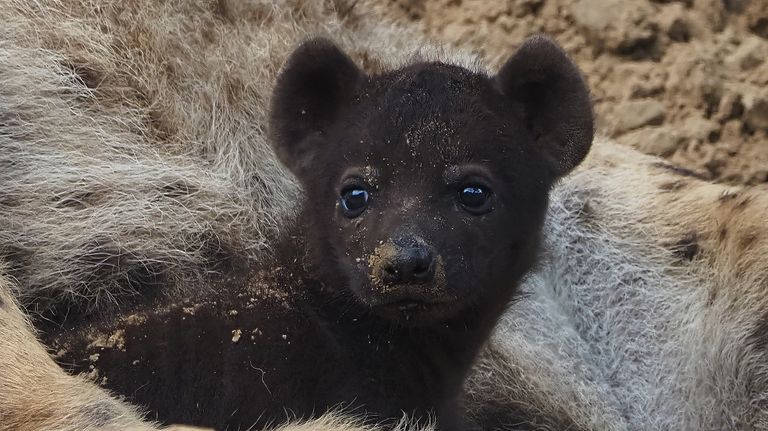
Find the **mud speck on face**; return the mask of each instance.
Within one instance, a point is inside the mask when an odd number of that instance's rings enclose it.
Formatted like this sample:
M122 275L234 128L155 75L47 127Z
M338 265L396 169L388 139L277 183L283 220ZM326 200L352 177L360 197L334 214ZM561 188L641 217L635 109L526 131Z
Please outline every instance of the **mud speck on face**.
M372 287L382 293L386 293L388 290L388 286L380 277L384 266L393 260L397 255L397 248L392 242L388 242L384 243L380 243L369 256L368 260L369 274Z
M392 287L383 281L380 277L384 265L393 260L397 257L398 249L391 241L384 243L380 243L374 250L367 260L370 271L370 279L372 287L380 293L385 294L391 291ZM436 257L434 278L432 282L422 285L423 291L429 291L435 294L444 293L447 281L444 261L442 256L438 255Z

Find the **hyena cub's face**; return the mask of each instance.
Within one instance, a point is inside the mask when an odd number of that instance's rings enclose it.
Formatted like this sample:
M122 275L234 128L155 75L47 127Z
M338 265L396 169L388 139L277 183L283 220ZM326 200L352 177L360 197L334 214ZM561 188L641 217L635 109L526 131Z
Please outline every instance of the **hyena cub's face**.
M592 138L592 113L587 89L576 67L552 41L539 37L528 40L494 77L438 62L413 64L385 74L368 77L331 42L319 38L305 43L292 54L280 77L274 94L271 124L273 142L279 158L300 178L306 193L305 209L314 222L310 234L324 256L321 264L348 293L380 315L415 325L450 318L471 305L508 300L518 279L532 264L552 182L578 164L588 151Z

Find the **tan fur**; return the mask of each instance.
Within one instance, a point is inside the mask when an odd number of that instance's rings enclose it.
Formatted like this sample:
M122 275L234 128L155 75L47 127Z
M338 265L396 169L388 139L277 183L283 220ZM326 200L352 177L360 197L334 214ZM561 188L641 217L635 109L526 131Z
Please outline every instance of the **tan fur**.
M396 424L390 427L378 426L368 426L364 425L358 420L349 415L339 414L328 414L316 420L300 422L295 423L274 429L277 431L385 431L435 431L433 424L414 424L405 417Z

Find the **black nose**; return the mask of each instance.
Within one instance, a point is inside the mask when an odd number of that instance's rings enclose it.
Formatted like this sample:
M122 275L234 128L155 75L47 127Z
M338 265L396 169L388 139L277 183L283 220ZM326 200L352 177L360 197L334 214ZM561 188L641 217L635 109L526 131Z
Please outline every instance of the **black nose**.
M397 252L382 267L382 272L381 277L386 284L420 284L429 282L434 278L435 266L435 257L430 247L420 241L412 240L396 240L394 242Z

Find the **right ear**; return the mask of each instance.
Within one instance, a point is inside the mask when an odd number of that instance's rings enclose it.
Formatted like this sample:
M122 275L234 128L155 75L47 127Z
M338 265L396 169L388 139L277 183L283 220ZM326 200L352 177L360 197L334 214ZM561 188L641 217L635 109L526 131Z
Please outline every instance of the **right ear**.
M518 103L524 110L528 127L534 138L539 150L548 162L555 176L560 177L571 171L585 158L592 144L594 133L594 119L591 99L588 87L578 68L558 44L549 38L542 36L533 36L525 41L515 54L502 66L495 79L502 93L511 101Z
M327 150L324 136L341 111L350 101L355 91L365 75L346 54L341 51L333 42L324 38L314 38L303 43L291 54L278 77L272 97L269 128L271 143L280 161L299 177L303 177L303 173L312 168L312 162L318 151Z

